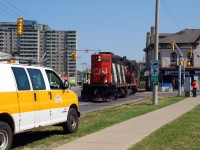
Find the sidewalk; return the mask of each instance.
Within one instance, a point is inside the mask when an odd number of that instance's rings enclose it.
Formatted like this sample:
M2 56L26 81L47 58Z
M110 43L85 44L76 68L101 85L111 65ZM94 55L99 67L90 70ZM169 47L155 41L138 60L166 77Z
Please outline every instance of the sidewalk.
M179 102L174 104L157 110L140 116L134 118L116 125L106 128L100 131L83 137L71 142L56 148L54 149L57 150L64 150L68 149L79 150L114 150L125 150L132 146L134 144L138 142L159 128L177 118L183 114L189 111L195 107L200 104L200 102L199 97L190 97Z

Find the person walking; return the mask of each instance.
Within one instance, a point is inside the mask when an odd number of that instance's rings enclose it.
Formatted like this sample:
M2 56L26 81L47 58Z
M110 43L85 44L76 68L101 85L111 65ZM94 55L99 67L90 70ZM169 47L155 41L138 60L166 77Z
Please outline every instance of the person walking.
M197 81L195 79L192 83L193 93L193 97L196 97L197 84Z
M172 82L173 92L175 89L175 80L173 80Z

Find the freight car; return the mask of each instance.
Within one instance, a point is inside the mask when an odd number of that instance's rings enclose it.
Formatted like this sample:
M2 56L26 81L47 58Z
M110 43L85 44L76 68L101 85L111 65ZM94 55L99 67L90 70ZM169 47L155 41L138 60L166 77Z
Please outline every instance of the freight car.
M121 57L110 52L101 52L98 54L92 54L91 57L91 68L90 83L84 83L82 89L81 93L81 97L84 99L85 98L91 101L103 100L104 102L108 98L116 99L125 97L129 94L134 94L137 90L137 65L136 61L133 61L129 60L125 57Z

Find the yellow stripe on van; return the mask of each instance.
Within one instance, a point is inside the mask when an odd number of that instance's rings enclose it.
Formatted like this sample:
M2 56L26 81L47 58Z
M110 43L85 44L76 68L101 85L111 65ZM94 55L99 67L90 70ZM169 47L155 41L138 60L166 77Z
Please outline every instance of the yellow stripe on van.
M3 112L11 114L18 113L19 113L19 108L17 96L17 92L0 92L0 112L3 113L5 113Z

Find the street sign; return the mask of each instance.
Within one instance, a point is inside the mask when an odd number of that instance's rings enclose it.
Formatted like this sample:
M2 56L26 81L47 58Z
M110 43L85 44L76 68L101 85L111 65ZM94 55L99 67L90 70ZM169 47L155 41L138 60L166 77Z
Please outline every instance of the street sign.
M159 61L157 60L152 60L151 63L151 74L154 75L158 75L159 73Z
M158 85L158 81L154 81L156 82L153 82L153 85Z
M151 81L154 82L158 81L158 76L156 75L152 75L151 77Z

